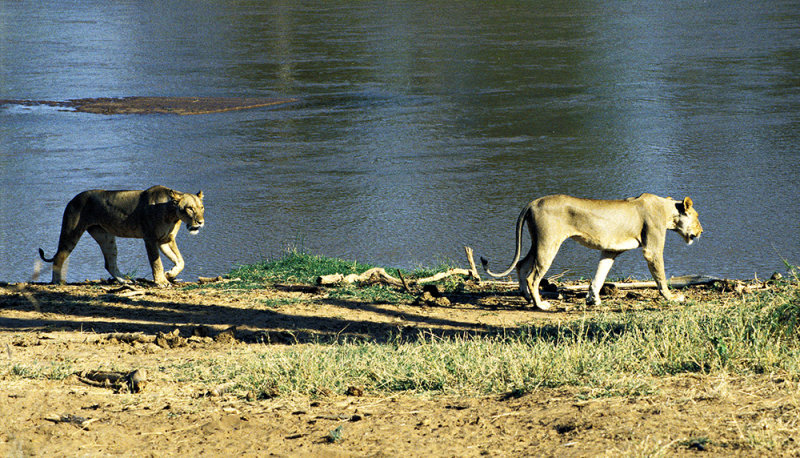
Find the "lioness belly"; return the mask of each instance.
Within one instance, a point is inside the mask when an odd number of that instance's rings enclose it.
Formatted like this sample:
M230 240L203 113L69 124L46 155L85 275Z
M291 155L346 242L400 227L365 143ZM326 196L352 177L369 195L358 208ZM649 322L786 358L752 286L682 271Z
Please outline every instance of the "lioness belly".
M592 249L616 252L622 252L637 248L641 246L638 240L633 238L613 240L603 240L585 235L575 235L575 236L570 237L582 245Z

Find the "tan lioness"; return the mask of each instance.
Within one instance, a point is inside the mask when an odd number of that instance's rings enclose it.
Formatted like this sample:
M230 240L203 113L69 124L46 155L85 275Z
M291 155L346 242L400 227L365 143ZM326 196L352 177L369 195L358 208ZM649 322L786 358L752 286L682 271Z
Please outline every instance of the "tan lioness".
M183 220L191 234L196 234L204 224L203 192L194 194L178 192L162 186L154 186L146 190L128 190L122 191L88 190L77 195L68 204L64 212L57 253L48 260L40 248L39 255L44 261L53 263L52 283L61 283L65 281L64 263L86 230L99 244L104 257L106 270L119 282L127 282L117 267L117 250L115 237L140 238L144 240L155 283L160 287L168 286L184 268L184 261L175 242L175 237ZM176 265L165 275L158 248Z
M668 300L684 301L683 295L674 295L668 290L663 261L663 251L667 230L672 230L680 234L689 245L703 232L691 199L687 197L680 201L645 193L638 197L621 200L599 200L578 198L564 195L553 195L536 199L523 208L517 220L516 233L516 249L514 261L506 271L497 274L489 271L486 258L480 258L487 273L495 278L506 276L516 267L522 296L541 310L548 310L551 306L540 298L539 285L563 242L569 237L585 246L601 251L601 258L587 297L587 304L600 304L599 292L616 257L624 251L642 247L644 257L663 297ZM532 241L530 250L520 263L522 228L527 221Z

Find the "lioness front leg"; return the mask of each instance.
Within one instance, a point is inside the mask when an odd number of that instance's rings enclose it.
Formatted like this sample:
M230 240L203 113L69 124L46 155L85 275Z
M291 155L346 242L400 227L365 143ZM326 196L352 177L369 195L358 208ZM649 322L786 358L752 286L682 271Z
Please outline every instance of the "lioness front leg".
M163 252L174 264L173 268L166 272L165 275L168 281L173 281L184 268L185 264L181 254L174 239L169 242L160 245L161 252Z
M160 287L168 287L170 284L165 275L163 269L163 265L159 253L159 246L155 240L146 239L145 242L149 263L150 262L155 284Z
M602 288L608 273L612 266L615 259L619 254L618 252L602 251L601 256L595 276L591 282L589 290L587 293L586 300L587 305L600 305L601 301L599 293Z
M663 298L669 301L683 302L685 299L684 295L679 293L673 294L669 289L666 277L663 260L663 251L648 249L642 250L650 271L658 287L659 292Z

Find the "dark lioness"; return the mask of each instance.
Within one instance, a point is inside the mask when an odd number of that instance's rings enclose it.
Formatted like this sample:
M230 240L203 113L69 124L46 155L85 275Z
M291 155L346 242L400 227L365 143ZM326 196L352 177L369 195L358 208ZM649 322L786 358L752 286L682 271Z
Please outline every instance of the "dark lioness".
M99 244L103 253L106 270L119 282L127 282L117 267L117 250L115 236L144 239L155 282L158 286L166 286L184 269L184 261L174 240L182 220L193 235L204 225L203 191L196 194L178 192L162 186L154 186L146 190L107 191L103 190L88 190L77 195L68 204L64 212L57 253L48 260L40 248L39 255L44 261L53 263L52 283L63 283L65 279L64 263L86 230ZM158 248L176 265L165 275Z
M496 274L488 270L488 260L481 258L484 269L493 277L507 276L515 266L518 272L520 289L523 296L541 310L546 310L551 306L540 298L539 285L563 242L569 237L585 246L601 251L601 260L587 296L587 304L600 304L599 292L616 257L625 251L639 247L643 247L643 255L663 297L668 300L683 301L683 295L674 295L669 291L664 270L663 251L667 229L678 232L689 245L703 232L691 199L687 196L682 202L645 193L636 198L621 200L601 200L585 199L562 195L546 196L533 201L523 208L518 218L516 229L516 250L513 264L504 272ZM530 250L520 263L522 229L526 221L532 240Z

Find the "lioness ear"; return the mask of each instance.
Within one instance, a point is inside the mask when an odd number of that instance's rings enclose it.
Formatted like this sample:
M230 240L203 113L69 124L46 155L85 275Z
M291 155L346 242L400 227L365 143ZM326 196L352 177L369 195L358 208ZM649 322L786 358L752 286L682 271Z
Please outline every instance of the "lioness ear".
M180 201L180 193L179 193L174 190L170 190L169 195L171 200L178 202Z
M688 196L684 198L683 203L685 210L692 208L693 204L693 203L690 197L688 197Z
M203 193L204 192L200 191L197 193L197 197L201 199L203 199Z

